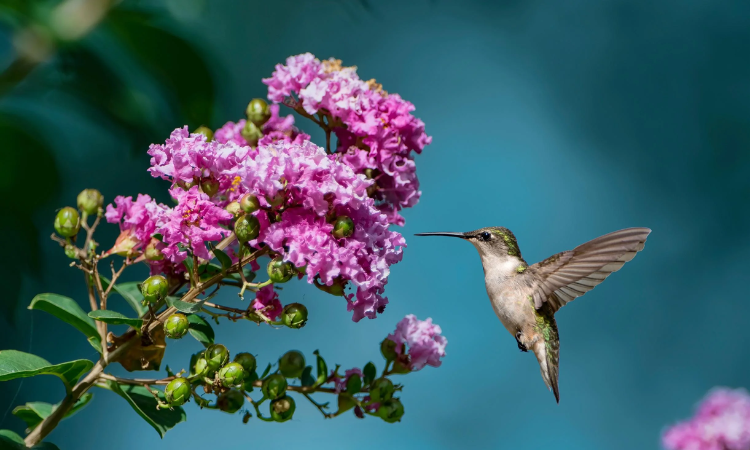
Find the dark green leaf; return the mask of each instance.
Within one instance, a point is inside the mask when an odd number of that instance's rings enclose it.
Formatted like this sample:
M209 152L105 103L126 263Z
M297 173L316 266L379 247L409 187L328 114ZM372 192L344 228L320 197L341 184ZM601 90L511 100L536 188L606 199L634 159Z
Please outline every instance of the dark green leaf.
M189 333L206 347L214 343L214 339L215 335L213 330L209 323L199 315L191 314L187 316L189 323Z
M186 421L186 415L184 411L181 407L173 407L173 409L157 409L157 402L153 395L143 386L129 385L120 385L113 381L107 380L103 383L97 384L97 386L113 391L125 399L137 413L163 437L166 432L181 422ZM163 402L163 395L159 394Z
M364 367L363 372L364 378L363 380L365 385L369 385L377 376L377 371L376 367L373 362L368 362Z
M270 371L272 366L270 362L260 377L260 379L264 379L268 374Z
M314 385L316 380L311 376L312 370L312 366L306 366L302 373L300 377L301 383L301 385L306 387Z
M143 323L142 319L129 318L118 312L110 310L97 310L89 312L88 316L96 320L113 325L128 325L139 330L142 327Z
M171 368L170 368L168 364L165 369L165 371L169 377L174 377L175 375L175 374Z
M8 441L19 444L24 444L24 439L20 436L14 432L10 430L0 430L0 438L4 438ZM4 441L0 439L0 449L6 449L3 447ZM16 448L14 447L7 447L10 448Z
M80 306L74 300L60 295L48 293L36 295L27 309L41 310L49 313L69 324L85 334L88 338L100 345L94 348L100 349L101 341L94 320L87 316Z
M192 258L188 256L183 262L183 264L187 268L187 272L192 278L194 265Z
M54 375L59 377L65 384L68 390L74 385L83 374L87 372L93 367L94 363L88 360L76 360L64 363L53 365L42 358L34 355L14 350L2 350L0 353L0 381L6 381L18 378L29 377L39 375Z
M229 269L232 265L232 263L231 259L226 253L219 249L214 249L213 251L214 255L220 263L222 268L225 270Z
M362 379L357 373L350 375L346 383L346 392L350 394L356 394L360 392L362 387Z
M341 393L338 397L338 413L342 413L356 406L356 404L352 397L346 393Z
M149 310L142 303L144 299L139 286L141 282L128 282L117 284L113 287L112 291L122 296L131 307L137 314L140 317ZM103 284L105 279L102 276L102 282ZM109 283L108 279L106 283Z
M11 412L15 415L26 422L28 430L34 429L37 425L54 411L60 404L54 405L42 402L30 402L17 407ZM82 396L70 410L65 414L64 418L70 417L86 406L93 396L91 393L87 393Z
M208 300L208 298L199 301L195 303L191 303L185 302L176 297L170 296L166 298L168 306L176 308L179 311L184 313L191 314L199 312L204 302Z
M199 273L201 281L205 281L213 276L222 272L222 268L216 264L211 263L207 264L201 265L199 269Z
M0 430L0 450L29 450L24 444L23 438L14 432L9 430ZM31 448L34 450L60 450L57 446L48 442L43 442Z
M328 370L327 365L324 359L319 354L318 350L315 350L314 354L316 355L317 374L316 385L320 385L326 382L328 378Z

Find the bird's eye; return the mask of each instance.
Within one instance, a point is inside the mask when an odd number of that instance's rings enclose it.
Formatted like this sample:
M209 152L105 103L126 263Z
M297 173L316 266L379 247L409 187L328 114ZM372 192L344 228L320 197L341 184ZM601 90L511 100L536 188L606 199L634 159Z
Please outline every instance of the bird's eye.
M491 235L489 232L485 231L486 232L482 232L479 237L483 241L488 241L491 239Z

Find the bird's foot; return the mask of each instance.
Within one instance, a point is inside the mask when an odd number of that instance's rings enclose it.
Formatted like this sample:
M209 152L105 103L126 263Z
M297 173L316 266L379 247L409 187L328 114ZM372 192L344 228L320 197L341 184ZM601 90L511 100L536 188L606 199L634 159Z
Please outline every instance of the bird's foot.
M522 352L527 352L528 350L528 348L522 343L520 339L521 337L521 333L519 332L517 332L515 336L518 346L519 350Z

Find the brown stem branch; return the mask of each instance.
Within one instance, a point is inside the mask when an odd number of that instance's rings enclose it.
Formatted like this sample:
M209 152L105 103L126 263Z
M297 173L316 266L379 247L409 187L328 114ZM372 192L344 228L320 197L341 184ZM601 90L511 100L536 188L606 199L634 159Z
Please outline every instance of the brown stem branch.
M102 373L99 375L99 379L114 381L119 384L138 385L144 386L155 385L167 385L171 381L178 377L177 376L162 378L164 379L134 379L117 377L106 373Z

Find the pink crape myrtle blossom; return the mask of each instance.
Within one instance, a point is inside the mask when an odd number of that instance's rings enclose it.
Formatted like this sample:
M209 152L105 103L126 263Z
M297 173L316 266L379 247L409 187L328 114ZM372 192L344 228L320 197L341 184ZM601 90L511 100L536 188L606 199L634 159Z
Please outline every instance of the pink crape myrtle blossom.
M437 368L442 364L441 358L446 355L445 349L447 345L447 339L441 335L441 327L433 324L431 318L421 321L413 315L407 315L398 323L395 331L386 337L397 344L396 349L397 354L401 355L408 354L412 371L421 370L426 364ZM406 344L405 350L402 344Z
M272 320L276 320L281 315L283 308L279 300L278 294L271 285L260 288L256 294L256 298L252 301L251 305L256 311L261 310L265 316Z
M718 388L711 391L699 406L694 417L685 422L679 423L667 429L662 438L662 446L669 450L745 450L750 449L750 395L743 389L736 389Z
M119 224L121 233L112 249L105 254L128 254L134 252L141 252L150 241L157 230L158 221L169 211L168 207L152 200L150 196L140 193L134 202L132 197L117 196L114 200L114 204L107 205L105 215L106 222Z
M235 123L230 121L214 132L214 140L223 144L230 142L232 142L240 146L248 146L247 142L242 136L241 132L246 123L246 119L241 119Z

